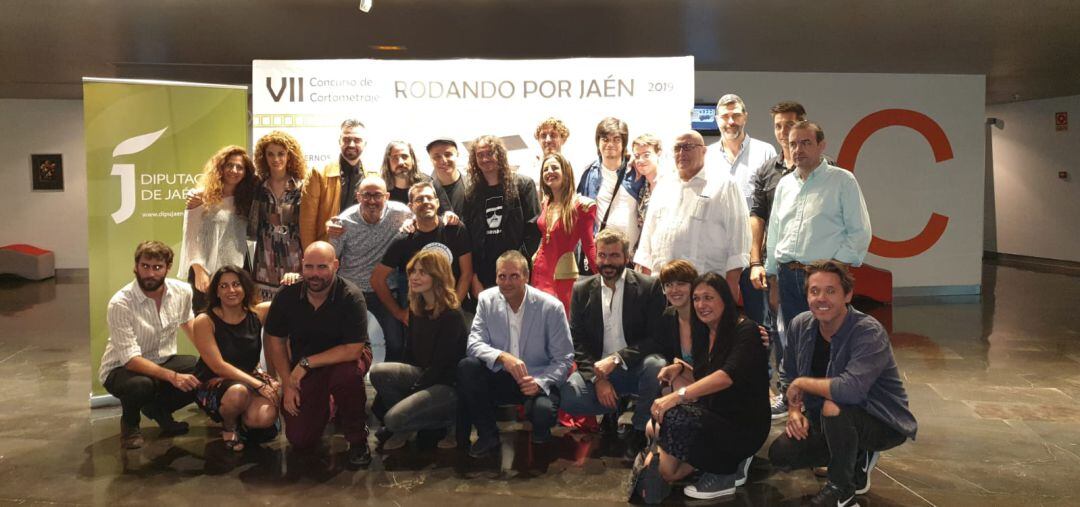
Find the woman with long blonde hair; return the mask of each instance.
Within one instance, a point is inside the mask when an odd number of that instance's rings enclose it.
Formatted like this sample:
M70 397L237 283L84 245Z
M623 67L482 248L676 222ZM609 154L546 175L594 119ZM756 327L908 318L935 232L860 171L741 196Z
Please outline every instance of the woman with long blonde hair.
M249 217L248 237L256 242L253 263L253 275L262 300L270 300L280 287L283 274L300 272L302 253L299 220L302 185L308 171L305 158L296 139L282 131L273 131L259 139L255 148L255 167L261 182L257 189Z
M181 244L177 276L188 279L193 289L193 309L198 313L206 308L211 274L226 265L247 266L247 219L258 182L253 163L244 148L231 144L220 149L205 164L199 185L189 199L183 222L183 240Z
M544 156L541 164L540 187L542 198L542 210L536 224L540 231L540 244L533 260L531 285L557 297L563 302L564 309L569 317L572 288L579 274L575 257L575 249L580 243L582 253L588 260L588 265L594 273L596 249L593 234L597 209L595 201L575 193L573 170L569 162L559 153L552 153Z
M448 254L443 248L424 248L407 263L409 314L403 362L384 362L371 367L370 378L377 394L372 410L384 424L375 434L385 451L402 447L411 432L421 432L420 442L439 443L439 447L453 447L455 439L445 431L453 425L457 402L455 385L457 364L464 357L468 332L455 289L455 282Z

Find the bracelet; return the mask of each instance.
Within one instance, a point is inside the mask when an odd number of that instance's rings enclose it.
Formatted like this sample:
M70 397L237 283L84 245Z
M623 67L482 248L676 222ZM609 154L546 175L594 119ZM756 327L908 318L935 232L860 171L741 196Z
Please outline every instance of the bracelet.
M759 261L751 261L749 265L751 267L763 267L763 263Z

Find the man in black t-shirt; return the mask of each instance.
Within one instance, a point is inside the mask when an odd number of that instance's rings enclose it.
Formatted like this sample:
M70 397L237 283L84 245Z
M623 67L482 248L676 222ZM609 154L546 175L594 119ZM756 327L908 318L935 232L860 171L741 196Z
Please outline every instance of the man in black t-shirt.
M386 281L388 276L398 273L404 273L408 263L417 252L428 249L437 249L446 253L451 263L456 282L456 290L459 300L463 300L468 292L473 273L472 260L472 243L463 225L447 225L437 214L440 202L431 183L422 182L413 185L409 191L409 206L415 216L415 228L413 232L401 234L391 242L381 261L374 269L371 282L375 293L391 314L407 325L408 317L408 309L400 306L392 294Z
M464 216L464 208L465 196L468 182L457 166L459 159L457 142L448 137L441 137L429 142L426 148L434 168L432 175L437 196L443 193L449 198L449 202L440 204L444 207L448 206L457 216Z
M304 282L285 287L274 297L266 320L264 340L267 358L277 373L284 389L283 404L287 439L295 449L302 450L318 447L330 415L330 396L335 398L336 416L350 445L348 463L354 466L366 466L372 461L367 443L364 376L371 362L371 350L368 345L366 304L362 292L352 283L337 276L338 262L333 246L326 242L315 241L305 249L302 265Z

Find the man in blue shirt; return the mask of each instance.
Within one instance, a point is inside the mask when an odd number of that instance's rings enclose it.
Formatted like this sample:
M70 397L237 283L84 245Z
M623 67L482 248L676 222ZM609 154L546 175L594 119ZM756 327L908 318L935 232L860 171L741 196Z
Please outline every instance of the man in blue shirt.
M769 278L776 276L779 294L781 333L789 327L792 319L808 309L804 288L806 278L805 265L819 259L834 259L844 264L859 266L866 255L872 236L869 216L859 185L851 172L832 165L824 158L825 136L818 124L801 120L793 125L788 136L788 144L796 170L781 178L776 188L766 236L765 270Z
M892 351L888 335L880 323L850 306L854 281L844 264L834 260L821 260L808 265L805 297L811 309L794 318L788 330L788 347L785 351L783 376L788 388L788 418L786 430L769 448L769 457L774 467L785 469L828 465L828 483L812 500L812 505L845 506L854 505L854 496L869 491L870 474L881 452L897 446L916 435L917 423L909 409L907 397Z

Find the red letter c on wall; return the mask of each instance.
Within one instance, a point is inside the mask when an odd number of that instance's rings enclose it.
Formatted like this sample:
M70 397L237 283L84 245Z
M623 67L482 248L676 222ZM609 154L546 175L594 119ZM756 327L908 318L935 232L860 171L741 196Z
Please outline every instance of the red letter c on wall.
M903 109L886 109L871 114L865 117L854 126L843 141L838 157L837 164L854 172L858 155L865 141L878 131L891 126L903 126L911 128L921 134L929 144L933 152L936 162L942 162L953 158L952 148L945 133L939 125L927 115L915 111ZM941 238L948 224L948 217L934 212L920 233L914 237L903 241L890 241L874 236L869 247L869 252L882 257L891 258L905 258L917 256L930 248Z

